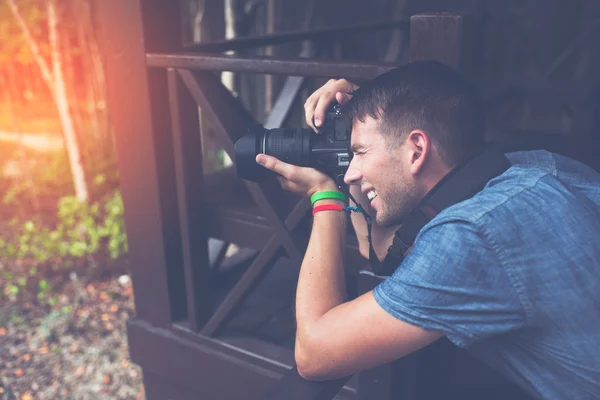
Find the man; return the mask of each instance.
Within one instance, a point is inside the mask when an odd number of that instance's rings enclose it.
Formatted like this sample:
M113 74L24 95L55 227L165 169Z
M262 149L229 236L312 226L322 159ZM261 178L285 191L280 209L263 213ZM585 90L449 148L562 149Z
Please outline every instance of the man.
M512 166L473 197L444 210L420 231L412 249L395 272L372 291L348 302L344 291L344 246L347 218L343 212L326 210L315 213L310 241L300 271L296 303L297 330L295 356L299 373L307 379L320 380L345 376L407 355L445 336L459 347L463 347L539 399L600 399L600 175L576 161L543 151L506 154ZM436 62L418 62L384 73L349 95L357 87L345 80L331 80L305 102L307 122L319 126L332 99L338 100L353 119L351 141L353 156L344 179L354 193L363 193L358 202L368 202L374 218L373 239L380 260L402 219L445 175L483 146L483 129L481 103L459 73ZM256 162L277 173L282 188L306 195L338 190L331 178L314 169L294 166L260 153ZM351 219L365 255L366 226L359 214ZM313 207L341 204L341 200L327 198L316 201Z

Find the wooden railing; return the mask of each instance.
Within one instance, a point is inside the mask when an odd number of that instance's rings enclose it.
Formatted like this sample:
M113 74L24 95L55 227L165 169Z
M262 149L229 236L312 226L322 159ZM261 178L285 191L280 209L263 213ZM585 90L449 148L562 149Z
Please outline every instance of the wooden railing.
M337 77L368 79L396 66L400 41L393 35L386 60L370 62L312 59L318 52L318 41L343 38L348 31L391 29L409 33L409 60L435 59L467 72L475 70L477 47L474 21L463 15L443 14L414 15L410 20L307 32L296 32L188 46L182 46L179 33L157 28L178 26L179 13L169 10L167 0L141 1L101 0L101 5L111 4L103 19L119 25L119 37L104 44L114 58L126 56L125 61L108 63L111 88L111 111L116 128L117 148L136 304L136 318L129 322L130 353L133 360L142 366L146 377L163 378L189 388L213 384L220 391L239 395L242 391L227 384L224 371L239 373L254 366L247 381L248 390L263 391L270 398L327 399L338 393L341 397L379 399L414 397L414 366L410 357L393 366L387 365L358 375L358 392L345 386L346 379L316 383L303 380L292 365L279 363L248 350L241 351L214 337L277 259L283 255L299 265L309 236L301 225L309 210L308 201L285 194L273 180L259 183L236 182L245 195L223 201L211 198L212 188L202 172L202 144L198 108L213 128L216 140L235 162L233 144L255 120L219 80L215 72L226 71L286 75L283 89L264 125L269 128L281 127L307 77ZM250 246L257 250L256 256L239 280L220 303L215 305L206 243L211 236ZM312 41L296 59L230 56L217 52L284 43L290 41ZM237 203L238 197L248 197L255 205ZM141 9L143 22L129 23ZM196 358L187 351L202 354L207 361ZM175 368L171 354L184 366ZM201 376L192 372L199 366L203 367Z

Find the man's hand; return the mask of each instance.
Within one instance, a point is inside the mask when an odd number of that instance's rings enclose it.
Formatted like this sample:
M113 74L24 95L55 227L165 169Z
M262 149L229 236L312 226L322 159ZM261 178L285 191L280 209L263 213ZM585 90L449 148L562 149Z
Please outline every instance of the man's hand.
M359 87L345 79L330 79L327 83L313 93L306 101L304 106L305 110L306 123L317 132L324 120L327 109L334 99L341 105L345 104L353 97L350 93ZM314 126L313 123L313 116L314 118Z
M256 162L266 168L278 174L277 179L283 189L300 195L309 197L318 191L333 190L338 190L337 186L333 179L327 175L313 168L305 167L301 167L286 163L272 156L264 154L258 154L256 158Z

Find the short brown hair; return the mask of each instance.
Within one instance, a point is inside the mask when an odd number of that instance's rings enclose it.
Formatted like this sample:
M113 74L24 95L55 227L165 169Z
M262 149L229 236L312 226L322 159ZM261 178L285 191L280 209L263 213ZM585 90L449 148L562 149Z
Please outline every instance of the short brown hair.
M426 131L442 159L451 168L463 162L484 145L484 113L481 100L474 89L461 73L437 61L419 61L396 68L378 76L362 85L354 94L353 98L344 108L351 118L355 118L363 122L367 115L379 120L379 128L383 135L390 139L392 144L402 142L412 130L419 129Z

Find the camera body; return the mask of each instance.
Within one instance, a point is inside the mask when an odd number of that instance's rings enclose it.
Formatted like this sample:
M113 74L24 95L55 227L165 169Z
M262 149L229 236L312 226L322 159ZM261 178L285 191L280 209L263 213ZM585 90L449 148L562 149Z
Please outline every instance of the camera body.
M319 129L319 133L315 133L312 129L296 128L289 129L287 128L269 129L259 126L249 128L249 134L242 137L235 142L236 167L238 174L246 180L257 181L266 176L269 171L255 163L256 155L260 153L271 155L287 163L299 166L316 168L338 181L345 173L351 160L352 154L350 150L351 127L352 122L344 112L342 106L336 103L328 108L324 123Z

